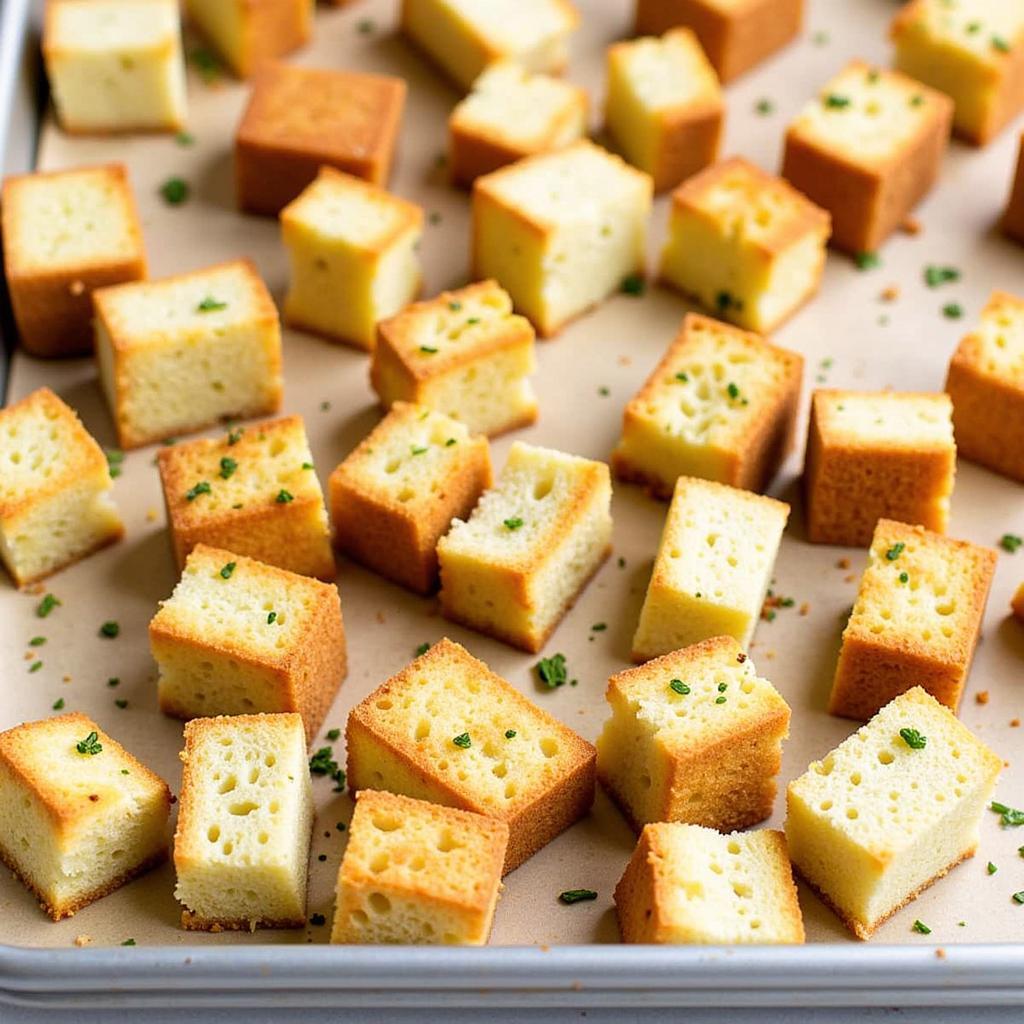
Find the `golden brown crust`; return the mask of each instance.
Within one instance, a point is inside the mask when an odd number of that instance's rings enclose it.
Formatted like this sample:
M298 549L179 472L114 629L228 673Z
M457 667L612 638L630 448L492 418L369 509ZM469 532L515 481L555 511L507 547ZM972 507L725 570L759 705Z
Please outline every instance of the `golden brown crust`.
M205 931L214 933L224 931L247 931L254 932L257 928L266 929L303 928L306 924L306 917L270 920L263 918L253 921L247 919L205 918L183 909L180 921L182 929L190 931Z

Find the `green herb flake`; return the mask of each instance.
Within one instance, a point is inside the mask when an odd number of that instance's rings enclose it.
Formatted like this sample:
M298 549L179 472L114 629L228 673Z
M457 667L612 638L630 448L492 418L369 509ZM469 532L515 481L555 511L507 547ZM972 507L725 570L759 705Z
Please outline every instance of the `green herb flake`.
M636 297L642 296L646 290L646 281L643 275L639 274L633 274L624 278L620 285L620 291L624 294Z
M188 198L190 190L188 183L179 177L171 177L164 181L159 190L160 194L166 203L170 205L175 206L183 204Z
M567 905L596 900L598 894L596 891L587 889L574 889L564 891L559 894L558 899L561 903Z
M541 682L549 689L554 689L563 685L568 681L566 659L563 653L557 653L548 658L542 658L535 667Z
M52 593L47 593L38 604L36 608L36 616L40 618L47 618L55 608L63 603Z
M900 583L905 584L909 582L909 573L905 572L901 572L898 578Z
M513 517L503 520L503 525L510 531L514 531L520 529L524 524L523 518Z
M1018 904L1024 904L1024 891L1018 891L1012 895L1013 901Z
M231 578L236 568L236 562L231 561L225 564L219 571L220 577L226 580Z
M119 698L114 701L115 705L120 709L126 709L128 705L128 700L123 698Z
M727 386L727 392L730 399L734 401L739 399L741 395L739 387L733 382L729 382Z
M267 616L266 624L273 624L277 619L277 615L276 611L270 611Z
M919 920L915 920L912 926L912 931L924 935L931 935L932 929Z
M607 624L604 622L599 622L591 625L591 632L603 632L607 630Z
M76 749L78 753L85 755L94 756L99 754L103 749L102 743L99 742L98 732L92 730L85 738L76 744Z
M120 626L118 622L113 620L107 620L99 627L99 635L105 638L112 639L118 637L120 630Z
M294 500L294 496L288 491L282 488L277 494L275 499L276 503L283 504L289 503Z
M824 97L823 102L826 108L833 109L844 109L850 106L851 102L849 97L834 93L829 93Z
M325 746L318 749L309 759L309 769L311 774L330 777L336 782L334 792L341 792L345 788L346 774L335 759L332 746Z
M372 33L375 28L375 24L373 20L369 19L362 19L357 24L357 29L359 33L364 35Z
M438 348L433 346L425 345L420 345L419 348L420 351L426 354L435 354L438 352Z
M36 660L29 666L28 671L31 675L35 673L42 669L44 663L40 660Z
M326 734L327 738L332 741L335 741L339 739L341 734L341 728L331 728Z
M457 439L453 437L447 439L445 443L445 447L449 447L453 446L457 443Z
M513 729L507 729L504 734L506 739L512 739L517 735L517 731Z
M452 744L461 749L467 749L471 747L472 741L469 732L464 732L452 738Z
M430 649L431 645L429 642L424 642L419 644L415 650L415 656L419 657L426 653Z
M312 462L304 461L301 465L301 469L304 471L309 471L314 470L314 466Z
M948 319L960 319L963 315L963 307L958 303L948 303L942 307L942 315Z
M987 864L986 870L988 875L994 875L998 869L996 865L990 861Z
M29 642L29 646L34 647L38 647L44 645L46 642L46 638L41 636L36 636L31 638Z
M675 380L685 383L689 383L689 375L684 371L680 371L675 374Z
M904 727L899 730L899 734L909 748L916 750L920 750L926 748L928 738L915 729L910 727Z
M107 681L107 685L112 688L116 687L120 685L120 681L119 677L110 677Z
M690 695L692 689L685 683L679 679L672 679L669 684L669 689L682 696Z
M211 493L211 486L208 481L200 481L186 492L185 497L188 502L192 502L201 495Z
M725 695L721 695L715 698L715 703L719 705L726 703L727 699Z
M756 114L760 116L767 116L772 114L776 108L774 104L769 98L761 98L755 105L754 109Z
M442 220L442 217L440 213L436 211L432 211L428 217L428 221L431 226L436 226L440 224Z
M194 135L188 132L182 131L175 136L175 140L178 145L185 147L191 147L196 142Z
M118 449L107 449L105 452L107 460L109 473L112 478L116 478L121 475L125 458L125 453Z
M229 446L233 446L239 442L244 432L244 428L239 428L229 432L226 439L226 442Z
M65 699L62 697L56 700L52 705L52 710L57 711L62 710L65 706Z
M198 72L205 83L210 84L222 75L222 69L220 63L211 51L205 48L197 47L190 52L189 59Z
M863 251L856 254L854 258L856 267L860 271L865 271L880 267L882 262L878 253L873 251Z
M920 107L924 102L924 96L920 95L922 94L918 92L910 97L910 105L913 107Z
M237 461L230 457L221 457L219 475L222 479L228 479L234 474L238 467Z
M448 307L450 311L457 312L461 311L462 307L462 303L456 300L448 301Z
M1006 533L1000 538L999 545L1008 553L1013 554L1017 552L1024 543L1024 538L1018 535Z
M1011 49L1009 42L1004 37L997 35L993 35L991 39L991 44L993 48L1002 53L1008 53Z
M899 558L906 546L904 542L895 542L886 552L885 556L888 561L894 561Z
M818 46L823 46L828 44L830 40L829 34L826 31L820 30L814 33L811 38L813 45Z
M929 265L924 268L924 281L929 288L935 288L947 283L959 281L962 273L956 268L951 266Z
M990 809L1001 816L1001 824L1005 827L1019 827L1024 825L1024 812L995 801L990 802Z
M418 456L424 454L429 450L429 446L415 446L415 445L411 447L411 454L414 456Z
M196 312L204 313L209 312L219 311L227 308L227 303L216 299L208 295L201 300L196 307Z
M137 945L136 939L132 938L128 938L121 943L121 947L133 947Z
M313 913L309 919L312 926L320 927L326 924L326 918L324 914L320 913Z

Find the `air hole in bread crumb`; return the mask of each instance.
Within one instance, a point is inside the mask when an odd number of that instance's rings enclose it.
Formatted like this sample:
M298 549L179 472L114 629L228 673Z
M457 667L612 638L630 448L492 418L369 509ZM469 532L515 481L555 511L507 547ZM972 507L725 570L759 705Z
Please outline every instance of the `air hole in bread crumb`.
M543 477L534 483L533 495L534 499L538 501L543 500L552 491L554 482L552 477Z
M264 764L268 767L273 767L276 763L276 756L272 754L267 754L264 760Z
M400 828L401 823L399 819L393 815L382 813L378 813L373 816L371 820L375 828L382 832L392 832Z
M730 854L736 855L740 853L740 847L738 843L734 839L727 844L727 849Z
M410 861L409 866L412 871L422 871L426 865L426 859L421 855L417 855Z
M834 767L834 763L831 757L827 757L814 765L814 769L817 774L824 776L830 775Z
M506 785L504 795L506 799L513 799L517 794L518 790L516 785L513 781Z
M545 757L550 758L554 756L558 753L558 744L556 740L550 737L546 737L541 740L539 745L541 750Z
M859 817L859 813L856 808L848 808L846 812L846 817L850 820L855 820Z
M260 777L260 769L254 766L250 769L249 776L248 780L251 785L257 783Z
M826 812L832 809L834 803L830 800L826 800L821 802L819 806L821 811Z
M247 816L260 806L252 801L240 801L231 804L228 809L231 814L237 816Z
M357 909L351 912L350 917L352 921L360 925L366 925L369 920L368 916L363 910Z
M233 851L233 843L230 841L228 841L223 844L222 851L225 856L229 856Z
M219 840L221 832L219 826L215 824L208 829L207 838L211 843L215 843Z
M462 845L453 835L450 830L444 829L438 838L436 844L438 851L446 853L461 848Z
M393 707L393 702L387 699L382 699L376 702L376 707L381 710L391 710Z
M379 914L387 914L391 909L391 902L385 894L376 891L369 894L369 904L373 911Z
M507 764L504 762L499 762L492 767L492 774L498 778L504 778L507 774Z
M855 786L859 786L862 781L862 775L858 772L853 772L850 777L850 782Z
M219 794L225 794L234 790L237 785L237 779L234 773L232 773L222 782L218 789Z
M878 753L878 759L881 764L886 765L892 764L894 760L894 756L891 751L883 750Z
M387 852L381 851L374 856L370 862L370 870L375 873L383 872L389 865L390 861L390 857Z
M258 836L258 841L260 845L266 845L269 840L269 835L265 832L261 832Z
M431 722L427 719L420 719L415 729L414 738L417 740L423 740L429 737L431 730Z

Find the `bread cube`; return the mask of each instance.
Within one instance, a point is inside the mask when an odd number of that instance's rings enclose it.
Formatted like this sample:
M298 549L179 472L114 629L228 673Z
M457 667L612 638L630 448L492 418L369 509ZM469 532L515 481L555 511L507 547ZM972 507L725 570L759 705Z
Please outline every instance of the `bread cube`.
M661 253L660 276L662 282L684 292L723 319L763 334L772 331L787 319L817 291L823 272L830 229L830 216L782 180L767 174L741 158L734 158L715 165L691 177L673 193L668 238Z
M894 698L916 684L956 713L981 629L983 615L996 564L995 551L884 518L877 525L856 601L845 629L829 706L831 714L865 721Z
M946 394L883 392L855 392L826 389L813 392L803 481L808 539L813 542L867 547L880 517L921 525L943 534L946 529L955 473L956 452L952 421L952 404Z
M605 126L620 151L632 165L651 175L657 193L678 185L681 181L717 160L724 116L724 104L717 77L693 31L683 28L671 30L661 37L646 37L614 44L607 50L607 91L605 103Z
M21 400L0 410L0 463L4 468L0 478L0 557L16 585L25 587L123 537L124 529L110 494L113 486L105 454L79 420L76 413L47 388L40 388Z
M499 60L509 59L535 72L561 72L567 63L567 39L579 22L579 12L566 0L488 0L487 4L473 0L402 0L401 27L404 34L458 85L467 91L483 70Z
M1002 766L1002 760L978 740L954 715L918 686L894 699L866 724L788 786L785 831L794 868L860 939L867 939L885 921L977 849L979 824Z
M733 637L715 637L612 676L605 695L612 712L597 743L597 776L637 831L650 822L681 821L725 831L749 827L771 816L784 739L788 736L790 708L768 680L758 677L752 661Z
M6 276L13 312L22 347L33 355L44 357L77 355L93 351L92 293L97 287L144 279L147 267L138 215L124 165L110 165L10 176L3 181L0 215Z
M715 482L680 476L675 487L633 643L633 659L639 663L713 637L729 636L747 649L760 615L790 508L783 502Z
M931 189L938 176L949 138L953 104L949 97L901 73L872 67L856 59L827 84L818 97L809 102L787 131L782 175L832 216L832 245L854 254L873 252L893 233Z
M249 77L261 66L302 46L308 41L312 27L313 7L307 0L262 0L258 4L247 0L186 0L186 10L191 21L216 49L218 54L239 77Z
M85 715L77 712L15 726L0 735L0 859L19 877L54 921L68 917L166 859L171 795L167 785Z
M1002 221L1003 231L1011 238L1024 244L1024 135L1022 135L1011 192Z
M276 412L282 399L280 326L277 311L267 288L250 260L238 260L159 280L116 285L94 292L96 354L101 380L122 448L132 448L197 430L225 418L254 416Z
M386 417L332 473L329 482L331 516L338 546L354 559L386 577L420 593L430 593L438 582L437 544L456 517L467 518L482 492L493 483L489 447L485 438L470 434L464 425L425 407L396 402Z
M241 209L253 213L275 216L317 178L321 166L326 165L377 185L387 185L406 94L406 81L396 77L338 70L323 70L276 63L262 68L254 78L251 94L235 137L235 175L237 200Z
M51 0L45 6L42 49L58 119L64 131L79 133L103 133L149 131L177 131L184 127L187 102L178 0Z
M951 398L954 434L959 454L1013 479L1024 482L1024 451L1020 445L1024 434L1024 300L996 290L983 310L978 328L962 339L950 362L945 387Z
M346 732L350 790L380 789L484 815L507 823L510 833L503 871L507 874L589 811L594 793L594 747L547 713L456 643L444 638L363 700L349 715Z
M953 6L945 0L913 0L901 8L892 22L890 34L895 46L895 64L902 72L949 95L954 101L953 127L956 134L978 145L984 145L1024 108L1024 8L1018 3L995 0L961 0Z
M610 474L606 464L516 441L512 446L504 468L494 487L484 492L468 520L456 519L437 547L441 578L440 606L443 616L529 652L538 652L611 551Z
M201 439L164 448L156 453L173 547L179 568L183 570L187 556L198 543L231 551L301 575L330 580L336 574L324 497L314 468L303 420L301 416L293 416L231 430L223 440Z
M150 649L158 666L157 697L162 712L183 719L265 712L297 712L303 719L307 740L313 740L347 672L346 639L337 587L200 543L188 555L182 577L149 624Z
M331 943L348 944L402 943L406 944L483 945L487 942L500 889L509 830L505 821L385 792L365 789L358 793L344 856L339 869Z
M738 944L802 944L806 938L784 834L776 829L726 835L696 825L665 822L645 825L639 842L615 891L616 909L623 940L628 943L733 945Z
M549 336L618 289L624 279L643 270L648 216L652 197L652 179L585 139L555 152L538 154L476 179L473 190L472 237L473 277L494 279L511 294L516 309L530 319L542 335Z
M185 724L182 780L177 828L174 836L175 896L183 906L181 922L184 929L209 931L301 927L306 924L307 868L314 812L303 720L297 713L196 718Z
M488 67L473 84L472 91L453 110L448 120L450 174L456 183L468 186L478 177L529 155L563 147L586 136L589 97L584 89L544 74L532 72L511 61L501 61Z
M637 0L636 4L635 35L658 35L678 26L686 26L694 31L721 80L728 83L793 40L801 29L804 0L654 0Z
M314 182L281 211L282 234L291 267L289 288L285 298L284 315L289 324L372 351L377 322L398 312L416 297L421 287L422 272L417 250L422 236L423 212L420 207L353 176L323 166Z
M412 305L378 325L377 339L370 370L371 382L385 409L399 399L427 406L464 423L469 431L492 436L536 422L539 406L527 376L535 372L534 329L528 320L512 312L512 298L495 281L487 280Z
M612 467L619 478L643 484L658 497L670 499L679 476L698 476L749 490L764 491L771 483L792 445L804 363L801 355L769 344L758 336L695 313L687 315L675 340L639 392L625 407L621 439L612 456Z

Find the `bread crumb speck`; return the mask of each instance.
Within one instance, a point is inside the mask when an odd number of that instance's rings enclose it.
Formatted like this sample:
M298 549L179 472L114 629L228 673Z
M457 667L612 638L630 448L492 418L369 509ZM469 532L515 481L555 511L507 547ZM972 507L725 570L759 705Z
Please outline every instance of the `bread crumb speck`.
M849 558L844 557L839 559L836 564L837 568L842 569L849 569L851 563Z
M74 945L78 947L83 947L89 945L92 941L92 936L84 933L76 936L74 940Z
M935 955L937 959L941 960L945 960L947 955L945 950L941 947L937 947L935 951Z
M158 516L158 512L156 508L151 508L146 511L145 517L147 522L153 522L157 520Z
M1021 722L1019 718L1015 718L1010 720L1009 724L1011 728L1016 728L1020 727Z
M884 302L894 302L900 297L900 290L898 286L894 284L886 287L880 294L880 300Z
M985 705L989 703L990 696L988 690L982 690L977 693L975 697L976 703L980 705Z
M810 603L805 601L800 605L799 610L799 615L803 617L808 616L810 609Z
M921 222L915 217L909 215L900 223L900 230L904 233L913 236L920 234L923 229Z

